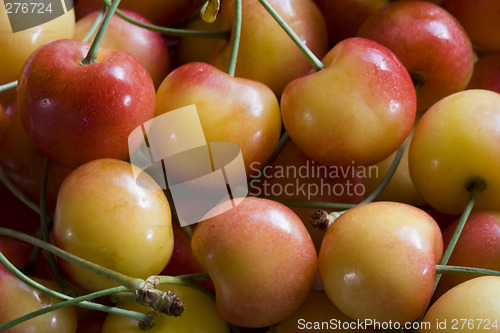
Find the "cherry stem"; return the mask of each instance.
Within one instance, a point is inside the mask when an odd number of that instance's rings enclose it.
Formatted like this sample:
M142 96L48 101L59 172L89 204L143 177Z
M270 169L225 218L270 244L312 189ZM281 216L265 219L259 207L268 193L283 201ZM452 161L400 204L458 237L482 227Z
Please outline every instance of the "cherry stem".
M49 243L49 223L47 215L46 206L46 194L48 177L49 163L49 159L45 157L43 165L42 174L40 196L40 217L42 236L42 240ZM73 297L77 295L74 289L70 285L62 276L56 262L55 256L51 253L47 253L47 258L51 269L57 282L63 293ZM34 251L39 251L40 247L36 247Z
M397 151L394 159L388 171L381 182L374 191L361 202L357 204L336 203L312 201L296 200L292 200L280 198L267 198L279 202L290 207L294 207L315 208L327 210L344 210L352 208L358 205L368 203L374 201L386 187L392 178L401 160L408 141L408 137ZM274 156L277 155L282 146L288 138L283 136L284 142L280 141L281 145L278 145L277 149L273 152ZM254 178L249 183L249 188L254 188L254 182L259 181L259 178ZM267 163L263 166L266 166L271 163Z
M235 0L235 13L234 26L232 34L232 41L231 50L228 67L227 74L234 77L235 73L239 47L240 42L242 19L242 0Z
M196 273L198 274L194 274L180 275L176 277L180 279L185 279L195 281L211 281L211 278L208 273Z
M466 274L483 275L496 276L500 276L500 271L480 268L470 267L458 266L440 265L436 265L436 272L440 274L450 274L448 273L457 274Z
M127 21L140 27L166 35L173 36L187 36L207 38L216 38L230 40L230 30L218 31L212 31L194 30L180 29L170 28L149 24L142 22L132 18L124 13L119 9L115 11L117 15ZM108 7L112 3L108 0L102 0Z
M275 325L270 325L269 328L270 333L278 333L277 329L276 329Z
M136 302L140 304L151 308L161 313L176 317L181 316L185 309L183 302L173 293L169 291L164 291L157 289L160 283L160 278L157 276L152 276L147 279L141 288L133 292L124 292L112 295L111 301L115 303L120 302Z
M321 70L325 68L325 66L303 42L298 36L280 16L267 2L266 0L258 0L262 5L271 15L281 27L289 36L293 41L297 45L307 58L314 68L317 71Z
M406 146L409 139L407 138L403 143L398 150L392 163L388 171L384 177L382 181L373 192L364 199L359 205L369 203L375 200L385 188L388 184L392 178L398 167L402 158Z
M32 210L38 214L40 214L40 207L32 201L14 185L6 175L0 169L0 180L9 190L9 191L21 201Z
M103 5L93 24L87 33L81 41L88 42L93 35L94 35L97 30L102 19L103 18L106 11L107 7L106 5Z
M47 214L47 183L49 171L49 160L46 156L43 162L42 182L40 188L40 221L42 232L42 240L46 242L50 242L49 236L50 228L48 219ZM56 259L53 254L49 252L47 255L47 260L49 261L49 265L56 280L58 285L65 294L76 298L76 292L66 280L62 276L57 265Z
M141 288L145 281L141 279L129 277L123 274L102 266L78 257L59 248L49 243L29 235L10 229L0 227L0 235L11 237L31 244L49 252L63 259L80 266L90 271L107 278L117 283L126 287L130 290L136 290Z
M202 285L197 283L191 278L190 279L188 274L187 276L157 276L158 279L160 284L176 284L186 286L199 291L203 293L212 298L216 298L215 297L212 291L206 287ZM210 280L210 278L207 273L204 275L208 276L208 280Z
M18 269L0 252L0 263L16 277L21 281L29 286L42 292L52 297L67 301L74 301L72 303L84 308L127 316L139 320L144 319L144 315L141 313L120 309L92 302L88 302L88 300L103 296L112 294L126 290L126 288L122 286L117 287L82 296L77 298L73 298L64 294L48 288L38 282L33 280L24 274ZM3 331L4 325L0 326L0 331ZM7 323L3 325L9 324Z
M105 17L91 45L87 55L85 58L80 60L80 65L88 65L93 64L97 62L97 57L99 48L103 38L106 30L121 0L114 0Z
M442 272L438 272L438 267L446 266L449 260L461 234L474 205L477 197L480 193L486 189L486 184L483 180L479 179L473 179L466 184L466 188L469 193L469 197L463 211L461 216L446 250L441 260L440 264L436 266L436 274L433 292L434 293L442 276ZM416 322L422 322L425 314L424 312ZM419 331L415 329L411 331L415 333Z
M335 221L341 215L347 211L348 210L336 211L332 212L328 214L326 211L322 210L318 210L314 212L310 218L310 221L313 226L313 227L317 228L321 230L327 230Z
M70 306L74 305L78 305L83 302L92 300L101 297L107 296L121 291L127 288L121 287L116 287L81 296L57 303L40 309L17 318L8 322L4 324L0 325L0 333L12 327L34 318L45 314L54 311ZM118 313L130 317L134 319L138 319L145 316L138 312L133 312L133 314L127 313Z
M472 210L476 200L477 196L486 189L486 184L483 180L479 179L472 179L467 185L467 190L470 192L469 197L463 212L460 218L456 228L448 245L440 263L440 265L447 265L448 262L462 232L466 222ZM442 274L436 274L434 289L435 290L441 278Z
M95 32L99 26L99 24L104 14L107 7L105 6L104 5L99 14L88 32L82 40L83 41L88 42ZM0 93L16 88L18 84L18 80L2 85L0 85Z
M0 93L2 93L9 90L17 87L18 82L17 80L15 81L1 85L0 86Z

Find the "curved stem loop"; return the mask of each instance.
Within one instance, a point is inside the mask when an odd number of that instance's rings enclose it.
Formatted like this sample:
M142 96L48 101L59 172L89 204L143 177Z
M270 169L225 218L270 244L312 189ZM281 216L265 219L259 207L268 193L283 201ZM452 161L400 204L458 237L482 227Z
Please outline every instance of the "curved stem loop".
M403 143L398 150L392 163L388 171L381 182L374 191L363 200L360 204L370 203L376 199L389 183L397 169L404 153L404 151L409 139L407 138Z
M241 32L242 16L242 0L235 0L235 13L234 26L232 35L232 39L231 52L227 72L229 75L234 76L236 67L237 60L240 41Z
M146 29L153 31L158 32L165 35L182 37L183 36L199 37L212 38L216 38L230 40L230 30L220 31L214 31L192 30L170 28L149 24L142 22L132 18L124 13L119 9L115 11L118 16L131 23ZM103 0L105 4L109 7L112 3L108 0Z

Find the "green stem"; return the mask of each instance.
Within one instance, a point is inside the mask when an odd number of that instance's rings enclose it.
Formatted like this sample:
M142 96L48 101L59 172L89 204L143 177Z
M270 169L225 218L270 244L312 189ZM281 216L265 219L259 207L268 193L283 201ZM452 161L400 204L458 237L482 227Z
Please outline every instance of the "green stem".
M279 15L267 2L266 0L258 0L263 6L271 15L282 28L289 36L293 41L300 49L308 59L316 71L324 69L325 67L323 64L305 44L297 35Z
M466 222L475 203L476 198L480 193L486 189L486 184L483 180L479 179L473 179L466 185L469 192L469 197L461 216L446 250L441 260L440 265L436 265L436 274L433 293L435 292L443 272L438 271L438 266L441 270L443 266L446 266L450 258L455 247L462 232ZM425 315L425 313L416 321L421 322ZM412 332L413 333L419 332L415 328Z
M42 174L40 196L40 217L42 236L42 240L49 243L49 223L47 215L46 206L46 198L49 164L49 159L45 157L43 165ZM75 290L71 286L62 276L56 262L54 255L48 252L47 256L48 262L56 281L63 292L68 295L74 297L77 295Z
M447 265L448 262L456 245L474 205L476 199L479 194L486 189L486 184L483 180L479 179L475 179L467 184L467 188L470 193L468 200L454 232L440 263L440 265ZM434 289L435 290L441 278L442 274L436 274Z
M9 90L17 87L18 82L17 80L6 84L0 85L0 93L2 93Z
M234 26L232 35L232 39L231 52L227 72L230 76L234 76L236 67L237 60L240 41L241 34L242 16L242 0L235 0L235 13Z
M196 273L198 274L193 274L181 275L177 276L177 278L190 280L195 281L211 281L211 278L208 273Z
M79 303L110 295L126 290L127 289L121 286L120 287L116 287L81 296L57 303L40 309L17 318L4 324L0 325L0 333L12 327L34 318L45 314L54 311L70 306L74 305L78 305ZM147 317L137 312L130 312L128 313L123 313L123 315L130 317L137 320L145 319Z
M496 276L500 276L500 271L480 268L470 267L458 266L440 265L436 265L436 273L441 274L466 274L483 275Z
M107 8L107 6L103 5L98 15L93 24L87 33L82 40L83 41L87 43L97 30L102 19L103 18Z
M97 62L97 57L99 48L103 38L106 30L121 0L114 0L105 17L91 45L87 55L85 58L80 60L80 65L88 65L93 64Z
M73 298L64 294L58 292L50 289L26 276L11 263L8 260L0 251L0 263L4 266L16 277L21 281L29 286L42 292L52 297L57 298L63 300L73 300ZM88 302L87 300L82 300L84 301L77 302L77 305L88 309L123 315L139 320L142 320L142 314L140 313L129 311L122 311L119 309L92 302ZM124 287L116 287L108 290L113 290L113 293L123 291L127 289ZM100 291L97 293L104 293L107 291Z
M369 203L376 199L389 183L397 169L399 165L408 141L408 137L397 151L396 155L388 171L382 181L373 192L364 199L359 205Z
M136 303L137 301L137 294L132 292L123 291L123 292L113 294L110 298L110 302L114 304L125 302Z
M0 180L9 190L9 191L21 201L32 210L38 214L40 214L40 207L29 199L26 195L19 190L2 171L1 169L0 171Z
M269 328L270 333L278 333L276 327L274 325L270 325Z
M13 230L5 228L0 228L0 235L6 236L21 240L43 249L44 250L54 254L59 257L70 262L115 282L126 287L130 290L135 290L139 288L144 284L144 280L127 276L123 274L102 266L78 257L59 248L47 242L23 233Z
M170 276L157 276L159 279L159 283L162 284L173 284L185 286L199 291L212 298L214 298L215 297L212 291L206 287L198 283L192 281L192 280L180 277Z
M212 31L192 30L180 29L168 28L160 26L144 23L132 18L123 13L120 9L116 10L116 14L120 17L129 22L136 25L149 30L158 32L165 35L174 36L186 36L208 38L216 38L230 40L230 30L220 31ZM111 4L109 0L103 0L106 5L110 6Z

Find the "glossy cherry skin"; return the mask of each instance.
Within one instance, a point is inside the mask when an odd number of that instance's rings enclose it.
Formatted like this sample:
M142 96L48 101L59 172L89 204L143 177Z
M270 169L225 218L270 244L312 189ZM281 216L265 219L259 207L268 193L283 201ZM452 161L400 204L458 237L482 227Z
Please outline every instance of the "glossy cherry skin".
M328 36L330 43L334 45L344 39L356 36L359 28L367 18L382 6L388 3L388 0L314 0L325 18L328 31Z
M236 144L240 147L248 177L251 171L250 166L253 162L263 164L270 156L279 140L281 128L281 121L278 101L270 88L260 82L239 77L233 77L209 64L198 62L184 65L177 68L166 77L158 89L156 96L156 108L155 117L179 108L195 104L203 131L207 142L231 142Z
M408 156L411 139L413 135L413 130L409 136L403 154L394 174L392 176L389 182L382 192L376 198L377 201L393 201L405 203L412 205L419 205L424 204L424 201L413 183L410 176ZM395 152L384 160L372 166L375 171L367 174L369 175L361 179L366 187L367 195L373 192L380 184L386 175L395 159L397 152Z
M155 31L146 29L129 22L118 16L114 15L111 19L110 23L100 45L105 48L125 51L131 53L139 59L147 69L151 76L157 88L168 72L169 66L169 56L165 40L161 34ZM86 35L97 17L99 12L95 11L80 19L76 22L74 38L80 40ZM140 15L134 12L127 10L122 11L128 16L142 23L151 24L151 22ZM94 37L89 40L92 41Z
M291 138L304 153L315 161L328 166L367 165L376 163L388 157L402 144L411 131L415 119L416 109L416 95L410 76L399 59L389 49L378 43L364 38L350 38L344 40L331 49L323 59L325 69L301 77L289 83L286 87L281 98L281 108L284 125Z
M210 275L215 286L217 310L227 321L239 326L257 328L275 324L289 316L305 299L311 289L316 274L317 260L314 245L300 218L284 205L270 200L252 197L247 197L235 207L223 212L230 203L226 202L216 207L211 213L223 213L198 223L194 232L191 244L194 254Z
M393 202L374 202L355 207L347 211L334 221L325 234L318 258L318 271L326 293L336 306L345 314L354 319L375 319L379 321L408 322L413 321L423 314L431 300L435 276L435 266L441 259L443 248L442 236L438 225L427 213L411 205Z
M481 276L465 282L457 286L450 290L436 301L429 309L422 321L431 324L422 327L419 333L428 332L443 333L462 332L466 333L491 332L499 332L500 324L498 316L500 309L500 277L496 276ZM437 322L441 323L446 321L446 325L442 326L437 326Z
M37 50L28 60L19 79L17 100L22 123L32 141L44 155L64 166L75 167L94 159L103 158L127 159L129 155L128 137L134 129L153 117L155 92L152 80L146 69L134 56L122 51L100 49L96 63L88 65L80 65L79 60L85 57L91 44L72 40L59 40L47 44Z
M0 265L0 296L2 300L0 303L0 323L5 323L29 313L60 302L61 301L49 296L42 292L27 285L11 273L3 266ZM37 317L13 327L6 332L12 333L24 333L28 332L39 333L62 332L71 333L76 333L77 319L76 312L74 307L66 307ZM58 290L57 283L53 280L48 280L33 278L37 282L42 284L53 290Z
M22 31L12 32L4 0L0 0L0 32L0 64L0 85L18 80L22 67L31 54L38 48L49 41L66 38L73 38L75 26L75 15L74 10L67 11L66 13L50 21ZM0 94L0 102L6 106L10 104L15 98L15 88Z
M260 3L256 0L247 0L242 2L242 18L241 37L235 74L236 76L258 81L266 84L279 97L287 83L296 78L305 74L312 66L303 53ZM269 4L294 31L298 36L317 57L322 58L328 50L328 42L326 26L323 16L312 0L269 0ZM212 53L210 63L221 70L225 71L228 65L231 51L231 41L219 40ZM222 1L220 16L220 24L221 30L230 29L234 26L234 0Z
M500 93L500 52L494 52L482 56L475 62L474 66L474 70L470 81L469 80L468 89L482 89L491 90Z
M298 333L306 331L321 333L335 332L348 333L374 333L375 331L369 327L365 329L361 328L357 328L357 322L343 314L330 300L324 291L317 290L313 290L297 310L290 316L276 326L277 333ZM344 329L345 325L350 325L351 329ZM325 321L329 326L324 325ZM267 333L271 333L269 330Z
M141 171L125 161L110 159L99 159L87 163L76 169L66 178L61 187L54 216L53 239L55 245L75 255L130 276L145 279L152 275L159 274L167 264L171 256L174 242L171 221L170 207L163 192L152 178L145 175L140 177L145 181L138 185L133 173ZM73 263L61 260L59 264L62 272L79 287L88 291L95 291L115 286L113 282Z
M500 270L500 239L500 211L491 211L483 210L474 212L469 216L459 239L455 247L448 263L450 265L472 267L489 269L494 270ZM436 291L435 297L441 295L448 290L461 283L478 276L470 274L444 274L441 279ZM447 246L458 223L458 217L454 222L447 226L443 233L443 238Z
M40 192L44 161L45 157L38 151L26 132L20 120L19 113L16 102L8 106L6 112L10 125L6 132L6 136L4 142L0 147L0 169L19 190L35 203L39 205ZM65 178L72 170L52 162L49 165L47 184L46 199L47 210L53 212L56 202L59 189L61 184Z
M0 236L0 251L17 269L24 269L28 265L34 246L17 239L4 236ZM34 272L29 272L36 275L36 277L46 279L52 279L53 275L46 256L42 253L39 257L34 268Z
M405 66L418 86L417 98L418 110L426 110L441 98L464 89L467 85L472 74L474 58L472 46L469 38L457 20L440 6L426 1L396 1L382 7L365 21L359 30L358 36L368 38L378 42L392 50Z
M357 177L357 168L352 166L341 169L332 168L328 169L309 158L301 151L293 141L288 140L283 146L271 164L263 168L260 164L251 165L252 169L257 170L256 175L261 176L258 181L252 181L249 191L251 195L272 199L277 198L291 200L357 204L364 199L366 188L361 182L361 178ZM295 207L288 205L301 219L306 227L318 252L325 232L313 226L310 220L315 208Z
M162 313L158 316L154 326L148 332L154 333L173 332L219 333L230 333L229 326L217 311L213 298L199 290L194 289L188 286L169 284L163 284L157 288L164 291L170 291L177 295L183 302L186 309L182 316L176 318ZM145 331L140 329L137 321L133 319L118 315L110 314L106 319L103 326L102 333L140 333ZM123 302L116 305L124 309L146 313L152 310L151 308L143 306L137 303Z
M144 0L140 1L132 0L123 0L120 4L120 9L124 9L136 12L137 13L156 24L166 26L172 26L187 18L190 15L194 14L196 10L200 9L204 2L203 0ZM80 0L78 4L75 8L77 18L80 18L88 14L93 11L98 10L102 7L102 0Z
M443 8L456 17L467 33L475 47L482 51L500 51L500 36L496 33L500 27L500 22L497 17L500 13L500 2L493 0L478 0L474 1L462 0L443 0Z
M414 135L410 146L409 157L410 174L413 182L425 201L434 208L448 214L461 214L470 195L468 187L473 179L480 179L486 183L486 189L479 194L474 205L474 209L500 209L500 176L498 172L500 168L500 94L487 90L471 89L451 95L434 104L422 117L416 127Z

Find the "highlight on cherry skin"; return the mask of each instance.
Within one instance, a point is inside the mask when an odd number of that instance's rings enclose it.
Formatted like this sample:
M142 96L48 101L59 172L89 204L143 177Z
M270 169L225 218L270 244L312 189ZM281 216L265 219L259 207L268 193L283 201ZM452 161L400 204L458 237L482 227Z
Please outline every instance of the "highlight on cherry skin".
M136 182L132 168L136 168L127 162L111 159L100 159L85 164L74 170L64 181L60 190L54 217L53 237L55 245L71 253L119 272L144 279L161 272L168 262L173 250L173 236L170 207L166 197L154 180L146 175L141 180L142 186ZM88 291L97 291L114 286L112 282L67 261L60 261L60 268L78 287Z
M411 131L416 115L416 93L409 74L399 59L385 46L364 38L349 38L340 42L328 52L322 60L326 68L318 72L314 72L291 81L286 87L281 98L281 109L284 126L291 138L306 155L316 161L327 166L344 165L369 165L382 161L399 148Z
M0 332L195 332L199 333L394 332L499 332L500 218L500 95L497 91L498 34L494 33L498 18L498 1L434 0L430 1L346 0L207 0L143 0L80 0L74 10L32 29L13 34L9 24L8 1L0 3L0 169ZM306 193L271 195L261 192L217 204L201 222L181 227L171 192L130 161L130 155L141 142L128 142L130 132L140 127L146 135L151 119L194 103L207 142L232 142L242 150L249 188L262 179L261 168L296 170L317 165L326 169L350 167L358 171L343 177L304 177L299 171L292 178L271 172L264 180L282 189L298 180L317 187L357 185L366 191L336 196ZM378 176L367 179L360 170L368 166L378 170ZM213 23L198 24L208 10L217 14ZM229 181L231 165L215 170ZM200 167L186 163L175 170L183 173ZM360 324L375 321L390 328ZM411 323L413 329L396 326Z
M318 267L319 275L326 293L340 311L352 318L361 320L374 319L383 322L392 321L402 323L416 321L429 305L432 295L435 277L435 266L441 259L443 248L442 236L439 227L432 217L422 210L407 204L381 201L360 205L341 214L326 231L318 257Z
M450 95L437 102L422 116L415 129L409 152L409 165L411 177L415 186L422 196L425 202L444 213L453 214L460 214L464 208L470 193L468 188L476 178L484 182L485 189L479 195L475 204L475 209L489 209L498 210L500 206L500 177L498 172L500 165L500 94L492 91L477 89L470 89Z

